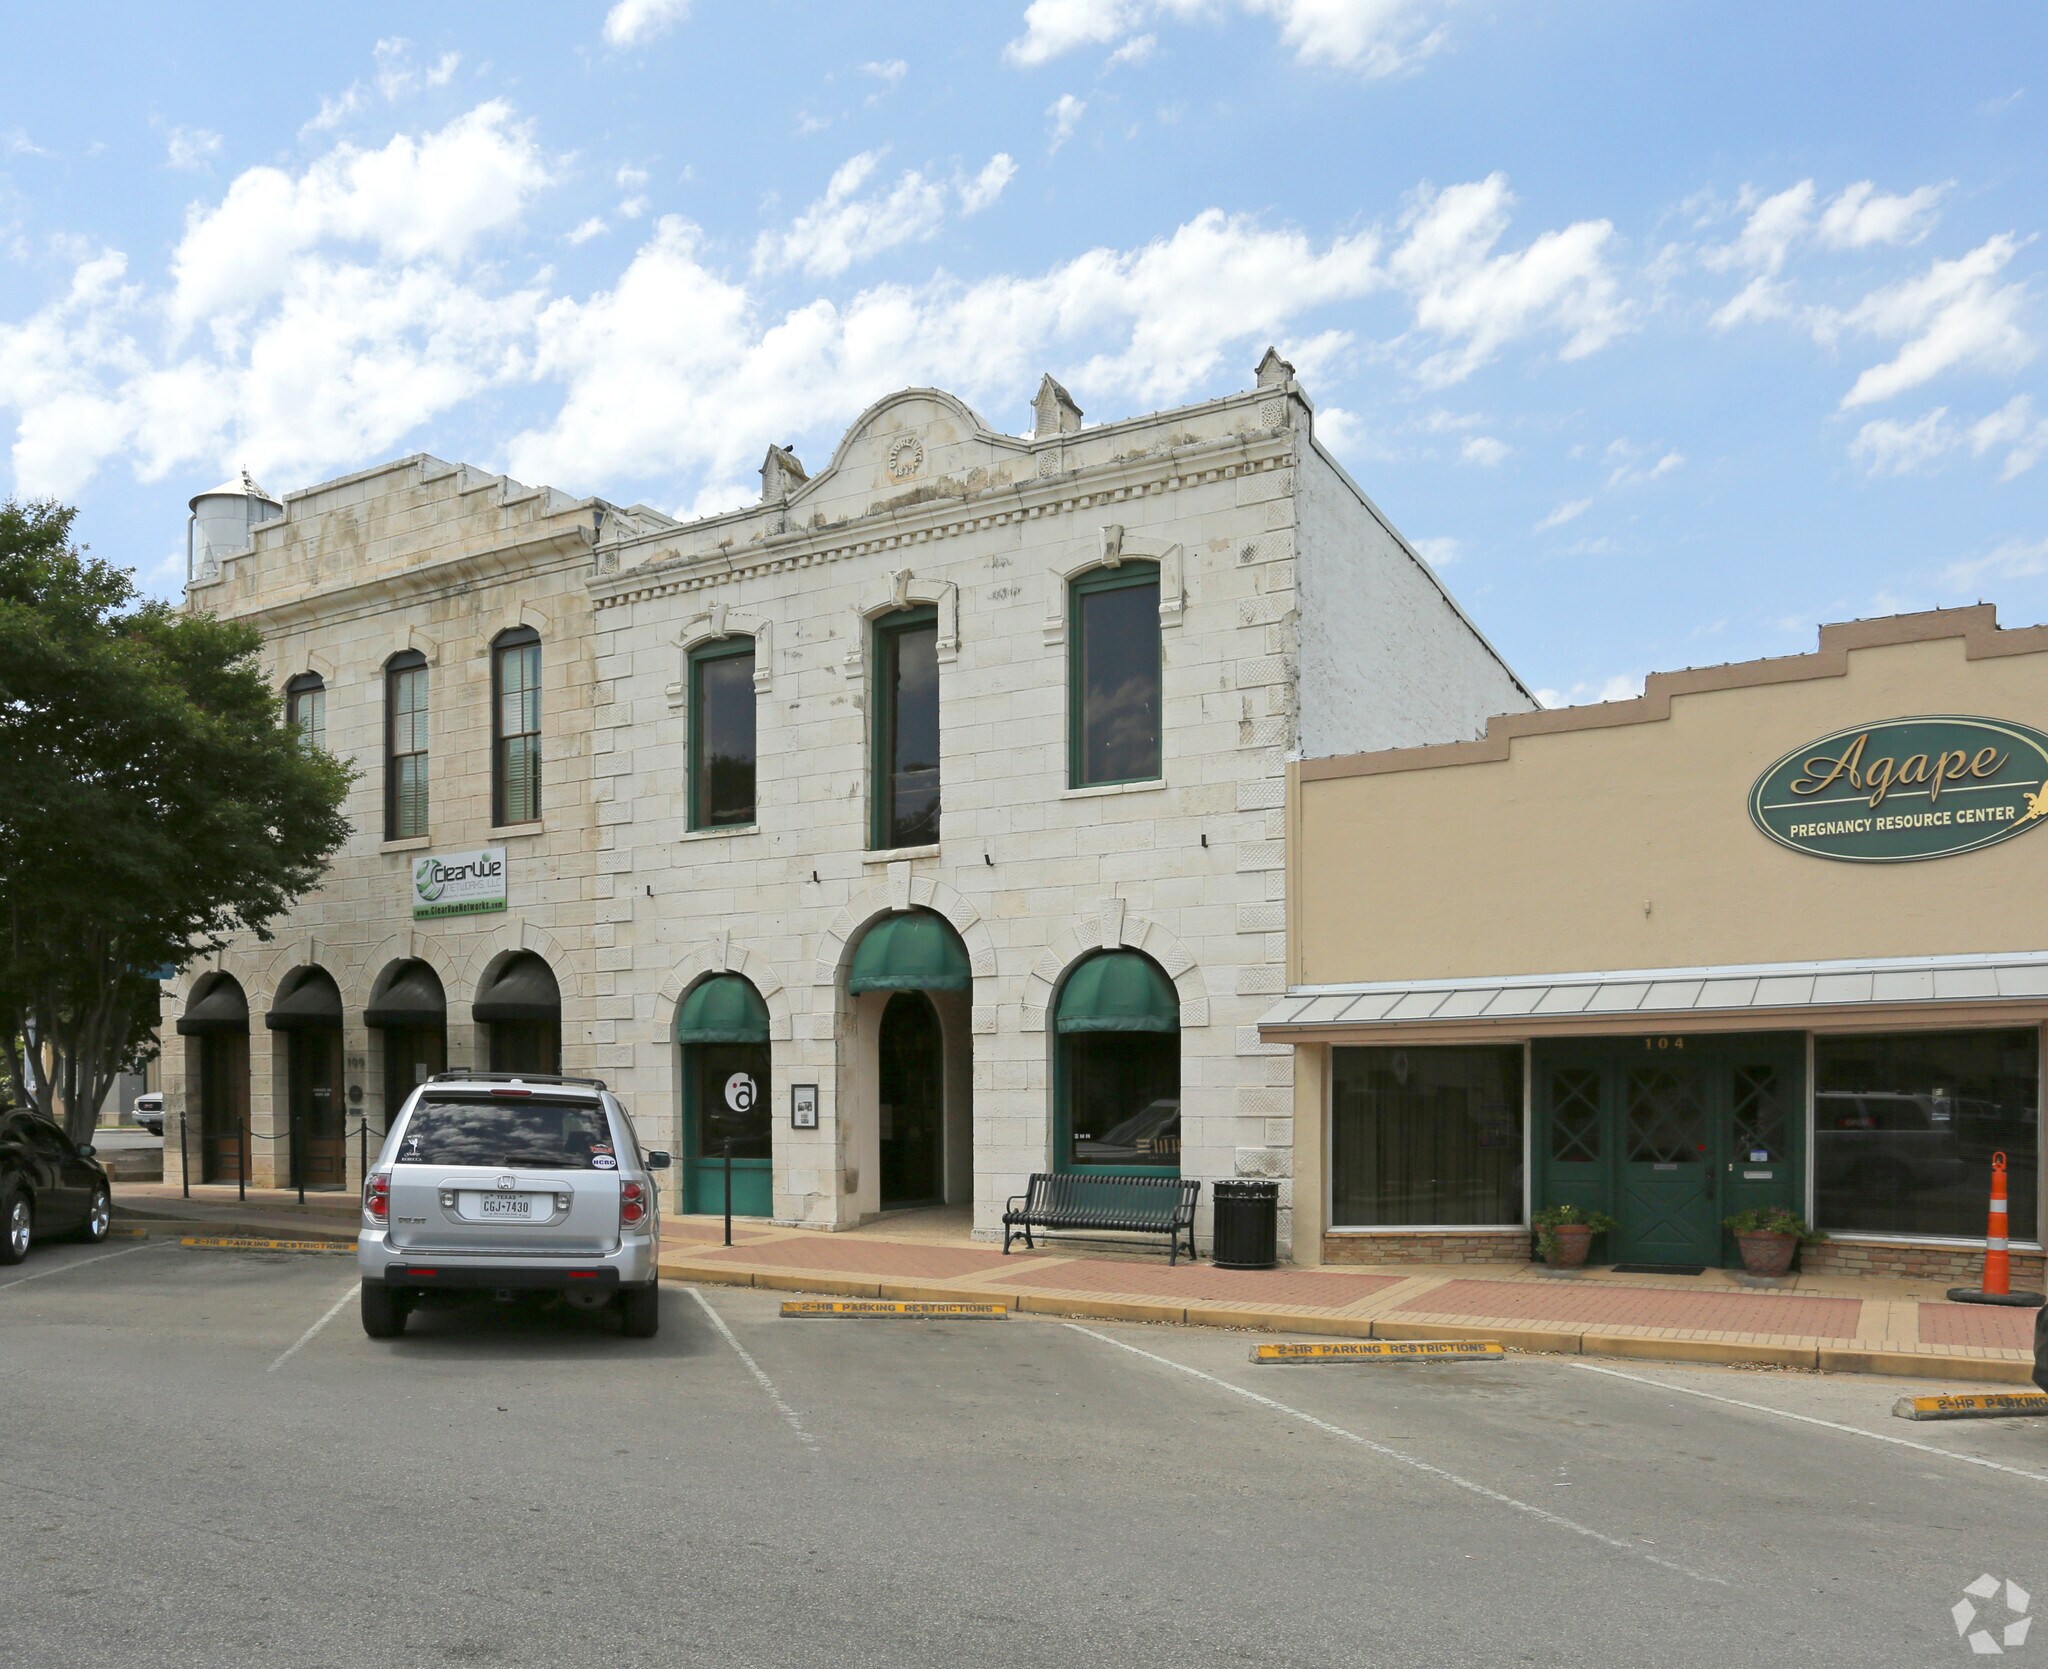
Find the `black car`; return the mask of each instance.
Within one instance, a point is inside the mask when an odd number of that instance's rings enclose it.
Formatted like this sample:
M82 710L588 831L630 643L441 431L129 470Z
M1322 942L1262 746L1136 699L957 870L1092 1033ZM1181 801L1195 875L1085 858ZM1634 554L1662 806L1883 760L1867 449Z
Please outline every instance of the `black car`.
M2035 1364L2033 1377L2036 1384L2043 1392L2048 1392L2048 1307L2038 1311L2035 1332Z
M95 1158L92 1145L76 1146L58 1126L36 1115L20 1111L0 1114L0 1266L20 1263L34 1240L72 1232L89 1243L105 1241L111 1227L111 1193L107 1173Z

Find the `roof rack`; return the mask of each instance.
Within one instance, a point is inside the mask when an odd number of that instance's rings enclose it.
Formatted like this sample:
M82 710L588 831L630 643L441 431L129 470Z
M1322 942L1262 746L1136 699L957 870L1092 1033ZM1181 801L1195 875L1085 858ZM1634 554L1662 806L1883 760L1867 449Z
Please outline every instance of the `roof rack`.
M448 1070L432 1074L428 1082L460 1082L515 1083L576 1086L605 1091L608 1087L602 1079L557 1074Z

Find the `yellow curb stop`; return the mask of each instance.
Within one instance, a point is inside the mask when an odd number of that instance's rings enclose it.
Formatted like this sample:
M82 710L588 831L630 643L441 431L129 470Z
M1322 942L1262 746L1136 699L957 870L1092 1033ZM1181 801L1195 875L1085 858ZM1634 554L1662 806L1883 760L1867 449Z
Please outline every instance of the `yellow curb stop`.
M182 1237L179 1242L181 1247L246 1251L279 1251L313 1253L354 1253L357 1249L354 1241L255 1238L251 1237Z
M783 1317L810 1318L987 1319L1005 1319L1008 1313L1005 1305L992 1303L912 1301L836 1301L792 1300L780 1305Z
M1321 1344L1260 1344L1252 1347L1250 1359L1254 1364L1288 1365L1409 1360L1439 1361L1454 1360L1487 1361L1505 1360L1504 1346L1494 1340L1430 1340L1426 1341L1380 1341Z
M1901 1398L1893 1405L1894 1416L1912 1420L1930 1420L2048 1415L2048 1393L2019 1393L1960 1394Z

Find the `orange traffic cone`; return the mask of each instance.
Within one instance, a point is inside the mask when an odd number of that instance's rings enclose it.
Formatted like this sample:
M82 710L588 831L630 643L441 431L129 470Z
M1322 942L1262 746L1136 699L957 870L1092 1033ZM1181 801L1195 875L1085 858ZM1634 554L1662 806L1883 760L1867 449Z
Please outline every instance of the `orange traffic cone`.
M2011 1291L2008 1227L2009 1217L2006 1155L2003 1151L1993 1154L1987 1240L1981 1289L1949 1289L1948 1296L1952 1301L2039 1308L2044 1305L2044 1294L2030 1292L2016 1293Z

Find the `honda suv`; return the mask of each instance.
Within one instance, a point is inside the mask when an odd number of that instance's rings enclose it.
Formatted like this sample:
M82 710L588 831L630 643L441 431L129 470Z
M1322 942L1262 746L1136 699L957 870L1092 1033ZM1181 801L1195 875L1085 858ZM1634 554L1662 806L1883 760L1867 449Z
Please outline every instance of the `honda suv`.
M641 1150L624 1106L596 1079L444 1071L414 1090L390 1128L364 1186L358 1253L363 1327L373 1339L399 1335L412 1309L435 1294L511 1296L525 1291L552 1294L581 1309L616 1308L628 1337L652 1337L658 1325L659 1196L652 1173L668 1167L668 1153Z

